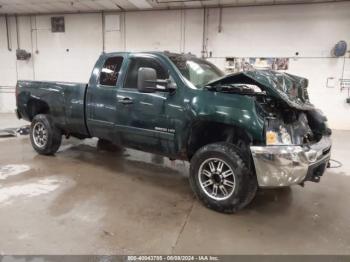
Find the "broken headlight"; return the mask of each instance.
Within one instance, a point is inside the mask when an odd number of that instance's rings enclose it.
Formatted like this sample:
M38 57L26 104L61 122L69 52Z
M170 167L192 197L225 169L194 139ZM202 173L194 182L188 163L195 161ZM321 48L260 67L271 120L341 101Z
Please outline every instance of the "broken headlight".
M270 121L266 129L266 145L292 145L292 138L290 132L281 122L277 121Z

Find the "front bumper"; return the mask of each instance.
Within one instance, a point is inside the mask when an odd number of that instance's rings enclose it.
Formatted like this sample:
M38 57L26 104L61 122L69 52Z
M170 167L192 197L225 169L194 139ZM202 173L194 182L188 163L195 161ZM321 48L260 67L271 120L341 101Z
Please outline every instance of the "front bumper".
M299 184L307 180L311 181L318 182L324 172L330 158L331 140L329 136L324 136L319 142L309 146L252 146L250 147L254 162L258 183L260 187L274 187L289 186L295 184Z

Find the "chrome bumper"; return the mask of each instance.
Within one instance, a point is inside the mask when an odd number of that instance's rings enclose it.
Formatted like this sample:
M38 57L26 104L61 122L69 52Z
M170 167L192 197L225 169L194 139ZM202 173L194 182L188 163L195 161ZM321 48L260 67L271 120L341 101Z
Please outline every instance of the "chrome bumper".
M275 187L288 186L301 183L308 180L318 182L320 177L324 172L330 158L331 140L329 136L324 136L319 142L310 146L252 146L250 147L254 162L258 183L260 187Z

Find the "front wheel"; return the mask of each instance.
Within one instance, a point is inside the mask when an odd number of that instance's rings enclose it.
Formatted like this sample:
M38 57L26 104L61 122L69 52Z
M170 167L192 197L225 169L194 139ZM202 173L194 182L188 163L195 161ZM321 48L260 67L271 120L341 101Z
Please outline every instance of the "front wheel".
M191 160L190 175L190 183L193 190L199 200L201 200L205 206L214 210L225 213L233 213L243 208L250 203L254 197L257 190L257 185L256 176L247 166L240 156L239 149L233 145L228 143L213 143L200 148L196 153Z
M62 134L60 130L55 126L49 115L43 114L37 114L32 121L30 129L30 138L32 146L38 154L47 155L52 155L57 152L61 144L62 138Z

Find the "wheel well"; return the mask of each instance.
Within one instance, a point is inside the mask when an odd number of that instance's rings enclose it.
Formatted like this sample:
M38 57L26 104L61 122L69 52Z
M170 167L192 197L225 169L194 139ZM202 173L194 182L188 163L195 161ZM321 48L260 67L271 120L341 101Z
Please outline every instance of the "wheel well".
M197 150L203 146L211 143L220 142L228 142L233 144L239 147L244 152L249 152L249 146L253 140L249 133L248 133L242 128L232 125L225 124L208 121L200 121L193 124L191 130L189 138L187 150L188 158L190 160Z
M48 114L50 110L49 111L49 107L46 102L39 100L33 99L29 101L27 105L28 115L30 121L38 114Z

